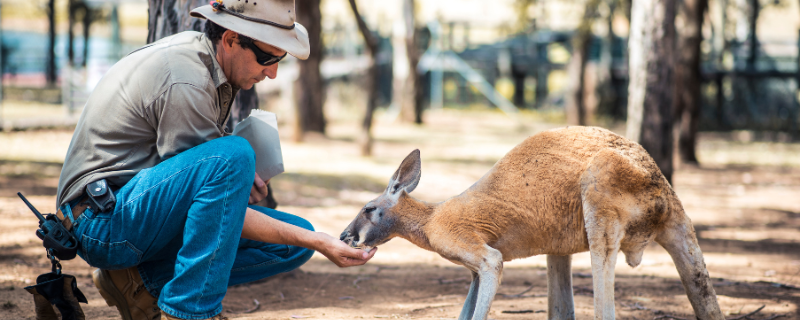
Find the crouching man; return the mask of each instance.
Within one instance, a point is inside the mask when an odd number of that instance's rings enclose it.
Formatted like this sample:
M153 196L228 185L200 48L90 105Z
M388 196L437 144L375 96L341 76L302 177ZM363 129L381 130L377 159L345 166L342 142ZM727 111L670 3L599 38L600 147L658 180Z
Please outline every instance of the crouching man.
M225 127L233 99L239 89L250 89L256 82L277 77L278 62L288 54L304 60L310 52L306 29L295 21L294 0L225 0L194 9L192 16L208 19L204 33L183 32L138 49L115 64L102 79L88 100L69 147L59 182L57 204L80 243L79 255L97 269L93 275L94 283L109 306L116 306L125 320L152 319L222 319L222 301L228 286L254 281L297 268L306 262L316 250L341 267L363 265L374 255L349 247L335 237L314 231L309 222L290 214L252 205L267 196L266 184L254 171L254 151L246 140L227 134Z

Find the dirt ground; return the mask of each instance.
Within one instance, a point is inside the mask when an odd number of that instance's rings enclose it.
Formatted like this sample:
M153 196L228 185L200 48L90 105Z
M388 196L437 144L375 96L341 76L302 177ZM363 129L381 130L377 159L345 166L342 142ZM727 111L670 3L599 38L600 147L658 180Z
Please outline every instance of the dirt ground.
M765 306L747 319L800 319L800 145L750 141L747 134L718 135L704 134L700 142L700 167L681 166L674 175L674 186L698 232L700 244L723 312L730 319L745 319L745 315ZM440 201L458 194L482 176L505 153L528 136L557 125L544 123L541 116L525 114L516 122L499 113L442 111L427 113L427 126L400 125L379 116L375 129L374 158L360 158L355 140L357 119L331 119L327 137L311 137L303 143L282 142L287 172L272 180L280 209L309 219L319 231L338 235L364 204L381 192L404 155L417 147L422 151L422 181L412 195L427 201ZM318 254L298 270L261 281L231 288L223 303L225 315L233 319L365 319L373 318L456 319L467 292L470 276L466 270L398 238L380 247L374 259L365 266L340 269ZM23 191L41 211L53 212L58 175L71 132L66 130L0 133L0 285L0 319L34 319L33 301L22 288L33 283L37 275L49 271L49 264L35 234L36 220L14 193ZM619 319L693 318L692 310L671 260L663 249L654 244L646 250L641 265L633 270L620 258L616 270L616 311ZM506 263L501 287L490 312L490 319L546 319L546 257L538 256ZM120 319L114 308L106 306L89 277L93 269L79 259L64 262L64 272L75 275L89 302L84 308L88 319ZM588 253L573 255L573 274L577 318L590 319L593 314L591 271ZM283 129L284 137L290 137L291 131Z

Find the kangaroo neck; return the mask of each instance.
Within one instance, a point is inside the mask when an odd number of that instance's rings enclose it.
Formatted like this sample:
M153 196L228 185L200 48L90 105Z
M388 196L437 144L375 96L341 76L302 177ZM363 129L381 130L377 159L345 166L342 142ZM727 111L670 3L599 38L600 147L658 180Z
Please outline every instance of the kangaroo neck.
M399 214L397 215L398 221L397 235L424 249L431 250L431 246L426 233L426 227L437 210L440 204L431 204L414 198L406 194L399 198L395 209Z

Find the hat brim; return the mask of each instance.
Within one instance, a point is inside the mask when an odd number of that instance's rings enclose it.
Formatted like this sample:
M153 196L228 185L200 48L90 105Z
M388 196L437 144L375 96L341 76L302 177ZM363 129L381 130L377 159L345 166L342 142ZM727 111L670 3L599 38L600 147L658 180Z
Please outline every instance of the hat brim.
M220 11L214 11L210 5L205 5L192 10L190 15L197 18L205 18L227 29L284 50L294 57L303 60L307 59L310 53L310 48L307 30L300 23L295 23L295 28L288 30L256 22L245 20Z

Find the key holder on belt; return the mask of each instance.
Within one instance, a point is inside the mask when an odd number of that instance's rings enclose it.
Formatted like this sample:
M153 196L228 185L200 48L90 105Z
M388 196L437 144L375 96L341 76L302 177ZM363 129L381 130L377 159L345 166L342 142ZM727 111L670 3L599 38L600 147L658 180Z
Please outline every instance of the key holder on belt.
M47 256L51 263L51 272L37 276L36 285L25 287L26 291L33 294L37 319L57 320L58 316L55 310L57 309L61 316L61 320L85 320L85 316L78 302L87 303L87 299L77 287L77 283L74 276L62 273L60 261L73 259L77 255L78 242L72 233L64 227L61 220L54 214L42 214L18 191L18 195L39 219L39 228L35 234L43 241L43 245L46 249Z

